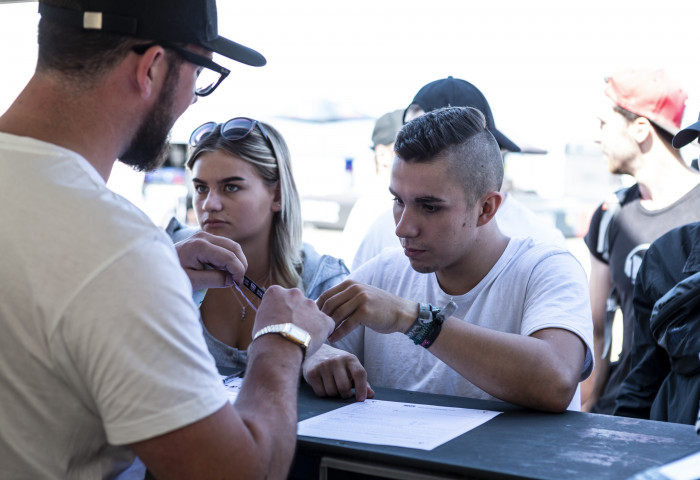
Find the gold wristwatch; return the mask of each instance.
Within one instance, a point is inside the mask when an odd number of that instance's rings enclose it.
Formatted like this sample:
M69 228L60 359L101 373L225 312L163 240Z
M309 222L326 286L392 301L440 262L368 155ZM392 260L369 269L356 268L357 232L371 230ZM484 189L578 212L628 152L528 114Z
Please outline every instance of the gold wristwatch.
M266 326L254 334L253 341L254 341L261 336L266 334L275 333L280 335L284 338L301 347L303 353L302 362L305 357L306 351L309 345L311 338L310 334L305 330L291 323L285 323L283 324L278 324Z

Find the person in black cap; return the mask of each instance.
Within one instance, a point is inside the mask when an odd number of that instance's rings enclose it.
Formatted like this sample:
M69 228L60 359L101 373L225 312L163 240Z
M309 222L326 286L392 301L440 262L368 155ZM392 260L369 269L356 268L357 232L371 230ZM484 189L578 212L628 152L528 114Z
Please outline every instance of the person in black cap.
M476 108L484 114L488 128L495 137L502 152L521 152L520 148L500 131L496 127L490 107L483 93L472 84L462 79L456 79L450 76L427 84L420 89L403 113L404 124L427 112L450 106L468 106ZM519 236L528 237L567 248L565 237L560 230L538 216L508 193L504 192L504 200L496 215L496 220L504 234L513 237ZM354 270L387 247L396 246L396 239L392 237L395 228L389 206L385 212L377 216L373 224L368 228L355 256L352 266Z
M249 65L264 66L264 56L218 35L215 0L41 0L38 35L39 51L36 71L16 100L0 118L0 200L3 204L0 220L7 226L0 237L0 405L0 478L123 478L146 465L157 478L284 478L291 463L296 439L296 402L300 368L305 354L312 354L329 334L333 322L298 291L272 286L265 293L255 320L246 381L233 407L205 345L191 288L231 286L242 282L247 263L238 244L202 231L174 249L167 235L131 204L105 187L116 158L141 170L158 167L172 123L199 97L211 94L230 71L212 60L212 51Z
M468 106L476 108L482 112L486 118L487 126L496 139L504 157L509 153L519 153L522 149L496 128L494 118L488 102L482 92L475 86L467 81L450 77L431 82L420 89L404 113L404 121L407 122L427 112L449 106ZM510 236L527 236L567 248L564 236L560 231L549 223L544 221L528 208L507 192L504 192L504 201L499 210L496 219L500 225L503 232Z
M450 76L429 83L420 89L404 112L404 121L407 122L427 112L449 106L468 106L476 108L484 114L487 123L487 127L496 139L504 157L509 153L520 153L522 149L497 128L489 103L481 91L470 82ZM524 236L567 248L566 241L563 233L549 222L544 220L504 190L504 200L496 215L496 220L504 234L513 237Z
M653 242L646 252L636 277L633 300L635 317L634 333L631 354L633 366L621 385L616 400L614 414L624 416L695 425L699 434L700 432L700 315L700 222L685 225L670 231ZM672 141L674 148L680 148L697 139L700 126L700 117L698 122L676 133Z
M476 108L482 112L486 118L487 126L496 139L501 150L512 152L521 152L520 148L496 128L490 106L481 91L472 84L464 80L448 76L447 78L434 81L422 87L404 112L404 123L409 121L427 112L449 106L470 106Z

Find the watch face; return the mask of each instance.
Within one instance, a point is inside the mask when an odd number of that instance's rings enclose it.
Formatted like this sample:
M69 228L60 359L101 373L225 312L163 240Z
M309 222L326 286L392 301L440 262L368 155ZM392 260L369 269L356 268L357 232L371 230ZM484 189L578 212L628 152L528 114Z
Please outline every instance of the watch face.
M310 335L303 329L293 324L289 324L288 331L289 335L293 337L300 342L305 346L308 346L310 339Z

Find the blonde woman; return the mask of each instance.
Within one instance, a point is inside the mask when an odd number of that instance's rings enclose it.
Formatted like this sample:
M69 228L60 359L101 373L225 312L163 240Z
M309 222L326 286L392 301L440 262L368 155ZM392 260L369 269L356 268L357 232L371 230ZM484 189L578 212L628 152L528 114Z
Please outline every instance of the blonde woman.
M246 117L238 117L221 124L210 122L196 129L189 140L193 149L186 164L191 173L194 190L193 205L199 227L206 232L229 238L240 245L248 262L247 277L262 288L274 284L303 290L308 298L316 299L324 291L342 281L349 272L342 260L326 255L319 255L310 245L302 243L302 223L299 197L292 174L289 150L280 133L270 125ZM232 287L195 292L195 301L200 303L200 315L207 344L219 367L244 369L247 361L246 349L250 345L255 312L261 300L248 289ZM195 233L195 229L183 227L175 220L166 229L175 242Z

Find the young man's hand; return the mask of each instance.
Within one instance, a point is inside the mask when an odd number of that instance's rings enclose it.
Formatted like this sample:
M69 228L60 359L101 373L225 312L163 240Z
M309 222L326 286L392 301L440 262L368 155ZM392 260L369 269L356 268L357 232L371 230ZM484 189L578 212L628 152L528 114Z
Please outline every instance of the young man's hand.
M348 352L324 344L315 354L307 358L303 366L303 375L305 380L313 389L316 395L320 397L328 396L333 397L349 398L354 395L357 401L363 401L368 398L374 398L374 393L367 381L367 373L356 356Z
M332 342L338 341L358 326L363 325L379 333L392 333L396 332L405 333L417 318L419 309L419 303L402 298L375 287L359 283L352 280L347 280L321 294L317 302L319 309L334 319L336 328L328 340Z

